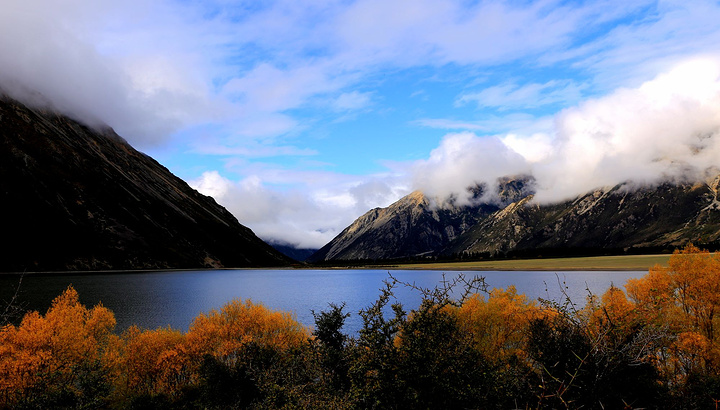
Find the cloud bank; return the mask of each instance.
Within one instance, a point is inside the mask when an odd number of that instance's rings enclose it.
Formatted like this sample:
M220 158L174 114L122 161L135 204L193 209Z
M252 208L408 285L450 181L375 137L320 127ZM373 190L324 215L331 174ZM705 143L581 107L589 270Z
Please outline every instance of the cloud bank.
M90 2L78 0L64 1L39 0L31 2L5 1L0 18L0 87L14 97L30 103L47 105L91 125L109 124L132 142L141 146L150 146L162 142L173 132L210 116L210 94L198 65L189 54L189 50L178 50L158 41L157 33L143 32L153 23L163 28L173 27L168 20L173 14L161 3L146 4L133 0L121 3L102 0ZM132 16L140 27L127 29L124 21ZM112 36L119 23L122 27L120 37ZM181 35L176 26L175 33L180 41L192 33Z
M448 133L426 159L392 164L392 176L342 177L334 174L294 175L294 182L307 181L302 189L283 191L273 189L271 184L288 182L287 177L265 172L266 180L256 176L232 182L215 172L207 172L191 184L202 192L214 197L263 238L304 248L316 248L325 244L360 215L373 208L386 206L415 189L438 199L453 198L461 204L470 202L469 187L479 184L493 186L498 177L523 174L536 177L536 200L542 203L566 200L591 190L630 181L637 185L651 185L669 181L701 181L720 172L720 59L702 58L683 63L635 88L622 88L603 97L592 99L557 113L553 118L551 130L535 133L511 133L499 135L483 135L473 131ZM538 122L538 128L545 130L547 125L545 120ZM493 200L491 191L485 200Z
M210 171L202 174L200 178L189 182L192 187L205 194L213 197L260 237L269 242L293 246L300 249L318 249L336 236L357 217L373 208L387 206L410 191L402 179L391 176L350 177L329 174L321 175L296 175L297 178L307 180L302 189L297 188L287 191L275 190L256 174L239 181L233 181L222 176L217 171ZM328 183L324 178L333 180Z
M586 101L577 106L563 110L555 116L553 132L528 135L511 134L481 137L471 132L448 134L428 158L413 165L413 186L431 195L443 198L453 195L469 196L463 189L481 182L492 186L499 175L533 174L537 182L537 200L543 202L564 200L596 188L610 186L629 181L642 185L650 185L668 181L700 181L720 168L720 60L712 58L702 58L683 63L636 88L623 88L603 97Z
M699 178L718 162L718 64L710 57L670 68L690 55L718 55L720 8L715 1L606 0L579 2L534 1L386 0L263 1L229 0L180 1L176 0L37 0L4 2L0 15L0 88L26 100L39 101L92 124L107 123L141 150L169 146L166 165L215 198L264 238L309 247L321 246L369 208L387 205L415 188L434 196L466 199L465 187L507 175L532 172L538 182L538 201L562 200L590 189L631 180L650 185L666 179ZM372 159L387 164L387 170L357 171L345 166L361 155L345 148L340 140L355 148L401 146L395 153ZM368 140L359 144L349 138Z
M205 123L228 124L234 143L273 138L297 131L317 118L305 118L290 111L319 104L337 116L348 110L365 108L374 94L353 88L385 71L449 65L490 67L532 57L542 64L572 63L586 67L614 64L611 71L632 69L641 58L628 58L627 39L673 38L672 43L659 47L634 45L664 55L681 45L691 51L689 37L702 36L707 40L698 47L717 43L716 9L703 0L686 9L703 22L689 28L683 8L665 4L661 19L610 33L606 39L575 48L572 39L590 27L605 29L603 25L630 16L654 3L648 0L587 2L575 4L535 1L519 3L492 1L474 3L446 0L372 0L307 2L291 0L256 2L217 0L186 2L170 0L73 0L63 1L6 2L0 15L0 84L17 96L28 97L23 87L40 93L58 109L86 121L107 123L132 142L141 146L161 144L179 130ZM553 80L540 83L500 85L460 96L458 102L475 102L481 106L524 106L537 95L535 104L575 100L584 86L568 80ZM659 58L655 55L647 55L644 61Z

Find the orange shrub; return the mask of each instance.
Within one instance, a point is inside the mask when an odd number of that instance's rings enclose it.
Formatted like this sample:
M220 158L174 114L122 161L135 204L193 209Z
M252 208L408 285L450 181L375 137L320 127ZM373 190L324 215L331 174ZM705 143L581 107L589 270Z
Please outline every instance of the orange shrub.
M681 251L675 251L668 262L668 267L655 266L645 277L628 281L627 288L630 296L650 322L669 324L676 331L690 330L699 332L711 342L715 339L715 326L716 312L720 312L720 255L714 256L689 244Z
M476 294L464 302L457 312L461 329L472 334L476 348L488 358L493 359L503 359L515 354L521 353L524 346L527 327L533 319L539 318L551 313L549 311L541 308L523 294L518 294L514 286L510 286L506 289L493 289L486 301L482 295Z
M191 364L184 345L185 337L181 332L168 328L161 328L154 330L141 330L134 326L124 333L121 339L108 350L108 362L113 364L117 378L116 386L121 394L139 394L152 395L161 394L174 395L191 381Z
M104 344L110 336L115 325L114 314L100 305L89 310L79 303L78 293L70 287L53 301L44 317L37 312L27 313L19 326L6 325L0 332L0 403L8 404L19 398L29 396L31 390L41 385L43 391L61 387L73 389L73 382L78 374L78 369L95 367L100 361Z
M187 350L196 357L206 354L210 354L230 365L234 364L241 349L250 343L282 350L297 347L308 342L310 331L294 319L288 312L272 311L260 304L255 304L248 300L244 302L236 300L227 304L219 311L213 310L206 314L201 314L194 319L187 334Z

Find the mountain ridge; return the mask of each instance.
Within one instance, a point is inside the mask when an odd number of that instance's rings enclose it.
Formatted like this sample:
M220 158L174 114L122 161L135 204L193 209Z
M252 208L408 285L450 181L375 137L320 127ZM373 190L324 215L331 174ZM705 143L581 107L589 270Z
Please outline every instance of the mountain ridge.
M497 187L498 198L483 204L490 213L478 216L472 226L464 226L444 244L427 249L424 254L396 252L389 257L390 252L373 253L345 239L349 232L344 231L329 243L334 253L317 253L310 259L316 262L349 259L393 259L425 256L446 257L453 255L484 255L488 257L516 254L533 255L607 251L641 252L645 249L681 247L689 242L708 244L720 244L720 202L719 198L720 176L716 175L703 182L665 182L652 187L636 187L630 182L593 190L569 200L541 205L534 200L532 176L499 178ZM364 224L362 216L352 224L364 225L367 237L382 237L388 233L382 231L393 224L381 226ZM406 197L388 207L371 211L377 213L391 213L396 220L405 218L407 212L396 205L407 201ZM436 231L442 227L424 227L421 217L417 217L415 226L402 232ZM461 218L463 213L472 213L478 205L472 205L456 209L453 217Z
M32 108L2 94L0 102L0 212L5 219L3 233L11 240L0 259L0 271L21 271L136 269L202 268L265 266L286 266L292 261L260 240L250 229L240 224L230 213L211 198L197 192L152 158L136 150L110 128L95 129L45 108Z

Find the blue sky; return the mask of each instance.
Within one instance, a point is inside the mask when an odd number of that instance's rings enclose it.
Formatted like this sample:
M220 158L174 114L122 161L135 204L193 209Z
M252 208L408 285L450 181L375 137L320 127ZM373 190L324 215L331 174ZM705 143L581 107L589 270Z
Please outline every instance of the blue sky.
M650 184L671 178L703 178L717 165L716 147L720 29L720 5L714 1L598 1L302 0L272 1L86 0L17 2L9 0L0 13L0 86L29 101L28 88L38 91L57 108L92 124L105 123L202 192L213 196L264 239L304 247L320 247L370 208L388 205L416 188L433 197L463 196L465 187L509 174L532 173L538 180L538 202L565 199L587 190L629 180Z

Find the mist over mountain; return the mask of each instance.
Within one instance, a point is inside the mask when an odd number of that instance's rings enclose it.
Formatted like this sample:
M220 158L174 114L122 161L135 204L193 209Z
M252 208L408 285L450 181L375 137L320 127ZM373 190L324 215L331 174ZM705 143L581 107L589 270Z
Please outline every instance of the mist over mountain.
M0 204L5 242L0 260L0 271L19 271L239 267L288 265L290 260L262 241L211 198L198 193L150 157L137 151L110 128L90 127L45 108L31 108L6 96L0 96Z
M532 185L532 181L528 176L519 178L504 178L501 182L501 186L494 194L496 199L492 202L481 202L487 188L478 186L468 191L473 199L472 205L458 205L451 201L437 201L429 198L419 191L415 191L386 208L375 208L359 218L339 235L309 258L310 263L324 260L373 259L388 259L415 256L429 255L446 246L476 224L495 212L526 194L527 189Z
M640 253L681 247L689 242L715 247L720 243L720 202L718 196L720 177L716 171L697 181L666 182L655 186L639 186L630 182L594 190L566 201L543 203L535 199L533 177L502 178L498 181L494 191L500 200L489 203L477 203L444 209L441 205L429 205L434 201L417 191L384 209L374 209L360 218L308 260L317 262L322 261L363 259L369 260L439 256L476 256L495 257L509 254L531 256L561 256L575 254L621 253Z
M470 203L465 187L479 184L494 185L497 179L508 175L529 174L535 178L535 202L547 204L569 200L599 187L632 184L636 187L653 187L666 182L677 183L702 180L707 170L720 167L720 63L717 59L699 58L682 63L635 88L620 88L609 94L567 108L547 119L545 126L533 133L514 133L479 136L472 132L459 132L446 135L438 147L432 151L428 159L419 161L413 165L413 187L432 197L444 198L455 194L461 202Z
M311 256L319 250L317 249L312 249L298 248L295 246L284 244L279 244L271 243L272 247L288 257L289 257L299 262L304 262Z
M636 88L624 88L564 110L553 116L545 131L530 135L512 134L481 137L471 132L448 133L426 160L416 161L411 168L415 193L385 208L376 209L362 216L317 253L310 260L377 259L457 254L553 253L610 251L621 252L655 248L673 248L691 241L700 244L716 244L720 230L716 208L717 177L720 172L720 64L714 59L696 59L679 65ZM503 201L502 194L506 189L507 175L528 175L526 190L512 202ZM465 224L450 222L436 214L448 204L452 204L452 221L463 220ZM404 243L438 237L419 246L407 247ZM437 203L437 207L409 207L412 198L415 203ZM489 206L487 215L477 215L478 204ZM467 187L486 186L481 197Z

